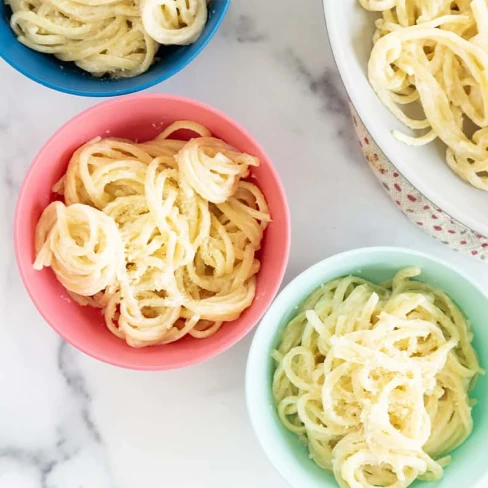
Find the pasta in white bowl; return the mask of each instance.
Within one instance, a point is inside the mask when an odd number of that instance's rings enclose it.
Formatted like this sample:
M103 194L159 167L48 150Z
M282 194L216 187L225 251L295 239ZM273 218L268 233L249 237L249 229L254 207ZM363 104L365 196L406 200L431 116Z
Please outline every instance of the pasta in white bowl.
M453 131L446 129L447 119L425 122L423 110L407 111L405 116L400 115L394 108L404 106L399 104L415 100L420 94L407 87L410 92L402 97L399 93L393 94L388 109L383 102L386 98L386 78L381 76L381 69L374 69L369 73L375 87L383 101L376 94L368 78L368 66L373 51L374 64L379 67L381 63L381 47L386 41L384 35L376 36L381 45L374 52L373 43L376 28L375 23L381 16L380 9L395 7L397 1L386 2L364 1L364 6L378 11L369 11L362 7L359 0L346 0L339 2L324 0L324 8L330 42L334 57L351 102L372 138L399 172L422 194L436 206L465 226L484 236L488 236L488 193L472 186L484 186L484 170L478 171L477 167L467 165L485 156L460 153L454 157L448 153L446 162L446 144L453 146L437 124L454 137L462 137L458 128L459 118L453 120ZM425 20L430 12L433 24L420 27L408 27L408 31L403 31L404 27L395 27L395 21L385 26L384 33L389 29L395 30L392 37L422 36L420 30L430 28L437 35L439 30L435 25L439 16L433 11L427 11L433 4L440 6L447 2L423 2ZM474 102L463 102L466 113L470 113L475 123L482 125L483 111L476 113L469 107L482 106ZM438 100L431 89L427 88L423 97L427 100ZM461 29L459 22L468 22L462 14L454 22L452 29ZM444 141L436 140L425 145L418 144L435 139L438 134ZM408 8L416 2L400 2ZM435 112L438 105L437 101L431 105ZM451 37L447 31L438 35ZM407 122L414 130L409 129L403 122ZM389 51L393 57L387 61L394 61L393 52ZM425 136L421 139L412 139L419 136ZM460 2L465 6L471 2ZM400 70L397 76L400 83ZM473 87L473 96L477 91Z

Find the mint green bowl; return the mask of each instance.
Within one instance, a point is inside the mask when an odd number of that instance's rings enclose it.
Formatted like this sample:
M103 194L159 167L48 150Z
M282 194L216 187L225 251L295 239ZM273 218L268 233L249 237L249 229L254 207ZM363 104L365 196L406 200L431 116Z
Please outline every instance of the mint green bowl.
M320 285L335 278L351 274L360 276L374 282L380 282L390 278L400 269L411 266L418 266L423 270L419 279L443 290L454 300L471 322L474 334L474 346L485 369L488 363L488 296L465 275L448 264L430 256L402 248L377 247L360 249L333 256L309 268L292 281L277 297L262 320L254 337L248 359L246 375L246 391L248 410L254 430L264 450L275 468L293 488L338 488L333 476L320 468L308 457L308 448L298 440L297 436L285 429L281 424L274 405L271 389L274 364L270 357L271 351L278 344L283 328L294 315L297 306ZM436 487L449 488L488 488L488 442L488 375L480 377L472 394L479 404L473 408L474 430L465 443L454 451L451 465L446 468L444 478L437 482L415 482L412 486L430 488Z

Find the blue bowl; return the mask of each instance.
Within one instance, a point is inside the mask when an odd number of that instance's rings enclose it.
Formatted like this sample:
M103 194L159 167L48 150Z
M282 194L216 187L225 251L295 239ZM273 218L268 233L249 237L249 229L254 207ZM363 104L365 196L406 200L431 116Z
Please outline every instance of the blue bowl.
M0 0L0 56L15 69L29 78L47 87L63 92L80 96L107 97L127 94L143 90L159 83L171 77L191 62L204 48L216 32L226 13L231 0L213 0L209 6L209 16L205 29L195 43L188 46L161 46L158 53L159 60L146 72L133 78L112 80L108 78L96 78L78 68L74 63L65 63L60 61L52 55L42 54L28 48L16 40L16 37L9 24L11 9L4 4L4 0Z

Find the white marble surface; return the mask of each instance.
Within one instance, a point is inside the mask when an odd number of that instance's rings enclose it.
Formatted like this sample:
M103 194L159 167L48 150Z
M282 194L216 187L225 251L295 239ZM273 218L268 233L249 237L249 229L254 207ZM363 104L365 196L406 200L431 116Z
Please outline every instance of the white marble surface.
M44 322L28 299L18 274L13 254L12 229L15 201L23 177L37 150L62 123L98 101L59 94L28 81L0 60L0 336L0 488L79 488L228 487L283 488L287 486L265 458L250 427L244 401L244 367L252 334L230 350L205 364L169 373L130 372L99 363L64 344ZM216 38L193 64L172 79L151 90L180 94L215 105L247 127L266 148L280 173L288 194L292 217L292 252L285 282L310 265L331 254L361 246L396 245L429 252L455 264L488 289L488 275L484 264L446 248L409 223L389 200L364 161L351 126L344 94L328 47L320 0L307 0L305 9L295 0L235 0Z

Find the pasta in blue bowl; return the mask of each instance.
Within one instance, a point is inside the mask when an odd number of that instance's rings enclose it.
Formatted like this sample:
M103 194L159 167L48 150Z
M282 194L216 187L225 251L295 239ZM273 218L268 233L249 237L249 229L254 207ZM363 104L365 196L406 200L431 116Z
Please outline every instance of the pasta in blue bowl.
M63 92L82 96L107 97L133 93L147 88L169 78L189 64L206 46L221 24L231 0L213 0L207 4L206 0L117 0L113 2L100 1L18 0L0 0L0 57L25 76L45 86Z

